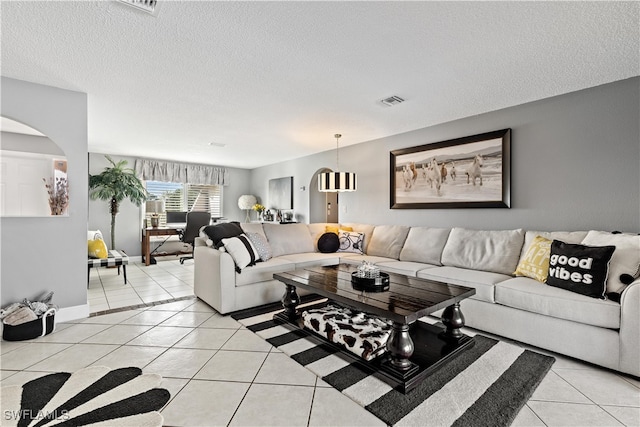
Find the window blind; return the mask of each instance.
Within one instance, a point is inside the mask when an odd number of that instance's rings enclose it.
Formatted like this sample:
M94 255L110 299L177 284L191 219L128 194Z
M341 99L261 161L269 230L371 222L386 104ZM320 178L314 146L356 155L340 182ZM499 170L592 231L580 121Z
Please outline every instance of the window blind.
M214 217L222 217L222 186L216 185L207 185L187 184L156 181L145 181L146 187L148 193L153 197L165 200L165 211L179 212L202 211L208 212ZM166 213L160 214L160 226L166 225ZM151 214L146 214L145 218L149 218Z

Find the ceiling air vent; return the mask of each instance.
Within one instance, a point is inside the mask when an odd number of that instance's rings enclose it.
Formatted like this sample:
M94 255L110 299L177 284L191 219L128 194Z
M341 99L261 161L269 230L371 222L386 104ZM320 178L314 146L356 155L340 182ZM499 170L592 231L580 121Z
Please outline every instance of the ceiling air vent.
M158 4L157 0L117 0L120 2L126 4L135 8L146 12L155 16L157 15L158 8Z
M400 97L396 96L392 96L381 100L380 102L387 106L393 106L401 103L404 102L404 99Z

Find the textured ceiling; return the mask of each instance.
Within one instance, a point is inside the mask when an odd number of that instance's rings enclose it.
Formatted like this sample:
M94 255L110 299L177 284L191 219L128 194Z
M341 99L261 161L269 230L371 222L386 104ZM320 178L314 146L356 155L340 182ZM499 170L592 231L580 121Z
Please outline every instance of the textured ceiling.
M88 93L89 151L251 168L287 160L335 148L334 133L342 133L341 147L635 76L640 75L640 2L623 2L183 2L161 0L157 18L113 1L38 2L26 1L1 1L2 76ZM393 95L407 99L405 103L385 108L378 100Z

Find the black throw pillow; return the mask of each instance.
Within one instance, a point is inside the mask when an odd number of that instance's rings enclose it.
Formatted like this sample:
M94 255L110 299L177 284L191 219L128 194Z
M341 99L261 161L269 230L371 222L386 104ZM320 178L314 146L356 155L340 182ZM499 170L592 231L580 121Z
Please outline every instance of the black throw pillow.
M236 237L244 233L239 223L240 222L229 222L206 226L203 230L212 241L215 248L219 248L223 246L222 239Z
M615 246L606 246L598 247L567 243L553 239L550 252L549 271L546 283L551 286L560 288L590 297L604 299L610 260L615 250Z
M334 253L339 249L340 245L339 238L337 234L332 232L328 232L319 237L318 244L318 250L322 253Z

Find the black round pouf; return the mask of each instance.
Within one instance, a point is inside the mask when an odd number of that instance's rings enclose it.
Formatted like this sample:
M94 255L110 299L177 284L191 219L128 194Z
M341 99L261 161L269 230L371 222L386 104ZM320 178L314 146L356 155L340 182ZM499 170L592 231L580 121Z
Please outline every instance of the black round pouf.
M318 250L322 253L334 253L339 249L340 245L338 235L332 232L327 232L320 237L318 241Z

